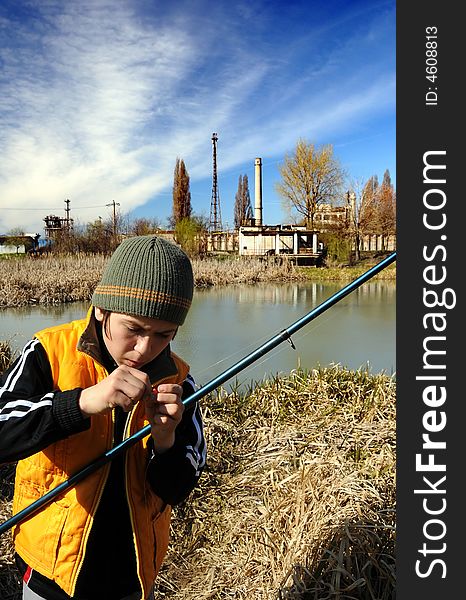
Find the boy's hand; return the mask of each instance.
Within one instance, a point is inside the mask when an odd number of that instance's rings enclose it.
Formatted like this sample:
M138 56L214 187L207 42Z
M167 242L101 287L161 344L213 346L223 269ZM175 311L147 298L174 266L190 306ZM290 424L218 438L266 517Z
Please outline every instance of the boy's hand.
M177 384L160 384L157 389L157 393L153 393L145 397L145 407L146 417L151 425L151 431L154 442L154 448L156 452L161 453L167 450L173 446L175 439L175 429L180 422L184 411L184 406L181 399L183 390L181 386Z
M152 391L148 375L139 370L125 365L121 365L116 369L106 378L97 384L88 388L82 390L79 400L79 406L84 416L88 416L105 413L119 405L126 412L130 411L133 407L138 402L151 395Z

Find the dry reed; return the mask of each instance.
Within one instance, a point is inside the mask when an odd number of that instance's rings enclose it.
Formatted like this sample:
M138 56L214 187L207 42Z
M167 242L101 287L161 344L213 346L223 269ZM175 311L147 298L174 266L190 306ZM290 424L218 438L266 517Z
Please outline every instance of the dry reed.
M7 533L0 537L0 600L21 600L21 593L20 580L14 564L14 553L10 535ZM6 521L11 515L14 477L15 469L15 465L0 465L0 523Z
M361 264L350 267L342 266L330 266L323 268L314 269L311 271L302 267L297 267L297 272L299 276L307 273L307 278L312 278L312 280L335 281L343 281L355 279L361 275L385 257L375 260L366 260ZM396 265L393 263L384 269L375 276L373 280L383 280L392 281L396 279Z
M156 600L233 599L251 600L373 599L386 600L394 598L395 406L395 383L385 375L373 376L364 371L352 372L334 366L306 374L301 372L263 384L247 396L221 394L210 400L205 411L206 431L209 447L209 464L199 486L186 503L175 510L170 553L158 581Z
M261 260L251 257L237 257L224 260L206 259L201 259L195 258L192 262L196 285L197 287L244 283L271 282L301 280L305 279L305 272L299 273L295 266L286 260L282 263L276 262L272 259L268 260Z
M57 304L90 299L93 291L99 280L105 263L108 258L103 255L92 255L76 254L64 256L50 256L34 259L26 257L22 259L2 261L2 268L0 274L0 307L16 307L31 304Z
M0 536L0 600L21 600L21 588L20 579L14 564L14 553L11 541L11 537L8 533ZM0 465L0 523L6 521L11 515L14 484L15 468L15 464ZM8 343L0 341L0 374L9 367L15 357Z
M12 546L9 538L6 534L0 537L0 600L21 600L22 596L21 591L20 579L14 564L14 555ZM11 504L0 500L0 522L4 522L10 515L11 508Z
M0 307L16 307L32 304L59 304L69 302L90 300L94 289L100 278L109 256L99 255L74 254L74 255L45 256L35 259L27 257L16 259L2 260L0 272ZM261 260L249 257L231 257L223 260L193 258L193 267L196 286L201 287L239 283L278 282L314 279L353 279L365 269L333 269L297 268L287 261L278 263L273 260ZM392 278L394 270L384 269L392 274L383 276Z
M13 357L13 353L11 347L9 343L5 341L0 341L0 374L11 364Z

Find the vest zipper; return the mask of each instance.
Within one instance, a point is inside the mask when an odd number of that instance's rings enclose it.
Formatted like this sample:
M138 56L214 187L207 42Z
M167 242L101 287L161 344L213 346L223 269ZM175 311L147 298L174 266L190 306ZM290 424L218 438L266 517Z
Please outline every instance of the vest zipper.
M124 472L125 490L131 525L132 535L136 561L136 567L137 575L140 585L143 599L145 596L144 583L141 578L140 573L140 562L138 545L136 535L136 528L133 516L132 504L130 498L128 480L128 451L125 455L125 474ZM132 411L128 413L123 434L123 439L129 438L130 426L131 420L137 408L136 406Z
M86 549L90 532L92 527L88 526L83 539L83 553L75 576L71 583L71 596L74 596L76 586L82 566L83 566L86 553ZM108 477L110 470L110 462L102 468L106 471L99 489L98 490L97 499L94 505L94 509L91 516L93 518L97 511ZM114 444L115 416L114 411L112 409L111 416L111 427L110 431L111 449Z
M128 505L131 524L136 560L137 575L140 583L143 597L146 592L144 588L144 583L141 578L140 573L140 551L138 548L138 544L136 534L136 529L133 514L132 504L130 498L128 480L128 451L125 456L125 491ZM131 421L138 407L137 405L132 411L128 413L123 434L123 439L130 437L130 429ZM167 380L171 380L174 375L170 375L150 383L153 388ZM154 537L154 544L158 543L154 535ZM156 553L156 546L154 549L154 557Z

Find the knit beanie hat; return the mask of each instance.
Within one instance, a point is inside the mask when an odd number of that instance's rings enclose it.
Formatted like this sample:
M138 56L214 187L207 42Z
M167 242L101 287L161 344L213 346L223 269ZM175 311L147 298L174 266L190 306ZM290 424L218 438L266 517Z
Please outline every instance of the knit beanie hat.
M155 235L145 235L126 239L119 245L107 263L100 282L96 288L92 297L92 304L102 309L115 312L163 320L182 325L190 307L193 295L194 281L191 263L187 255L175 244Z

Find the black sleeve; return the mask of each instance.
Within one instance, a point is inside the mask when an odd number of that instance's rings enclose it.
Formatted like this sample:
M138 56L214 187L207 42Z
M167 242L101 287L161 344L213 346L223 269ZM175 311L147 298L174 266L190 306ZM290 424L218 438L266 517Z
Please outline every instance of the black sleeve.
M201 412L197 402L186 407L182 419L175 432L175 442L172 448L161 454L152 453L147 472L148 479L153 490L164 502L173 506L185 500L195 487L205 465L206 457L206 449ZM183 399L189 397L195 390L195 383L189 374L183 385Z
M54 389L50 365L45 350L37 339L32 339L24 348L21 354L8 370L3 373L0 379L0 463L14 462L38 452L58 440L87 429L90 425L90 420L82 416L78 403L81 388L61 392Z

